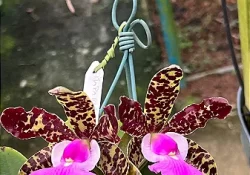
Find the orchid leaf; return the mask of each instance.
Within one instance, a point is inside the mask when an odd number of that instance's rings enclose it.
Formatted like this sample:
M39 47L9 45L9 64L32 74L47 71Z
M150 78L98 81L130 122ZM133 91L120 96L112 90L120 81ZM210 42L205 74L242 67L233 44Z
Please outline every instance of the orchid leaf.
M128 148L127 152L129 160L137 167L139 168L143 165L146 160L143 155L141 151L141 146L142 138L138 137L133 137L128 144Z
M210 153L209 153L195 142L190 139L187 139L189 144L188 154L186 159L186 163L187 162L192 165L198 169L206 175L218 175L217 168L216 164L213 157L212 157Z
M232 107L231 107L226 99L219 97L211 97L213 98L208 98L203 100L200 104L192 104L173 116L169 123L164 127L163 128L161 132L175 132L180 134L187 135L195 131L196 129L205 127L206 124L209 119L217 118L220 119L224 119L231 111Z
M3 175L17 175L19 170L22 165L27 159L20 153L14 149L9 147L0 147L0 174Z
M122 150L116 145L109 142L99 142L99 144L101 151L101 155L100 159L98 163L98 168L103 171L105 175L116 175L114 174L121 175L127 175L127 174L129 170L129 161L126 157Z
M43 137L46 141L51 142L58 142L64 140L72 140L76 138L75 134L71 131L57 115L50 113L43 109L34 107L31 111L26 112L24 108L20 107L14 108L8 108L3 111L0 117L1 123L5 130L14 136L20 139L28 139L38 137Z
M121 140L120 139L117 134L118 132L118 122L115 113L115 107L112 105L108 105L110 106L106 106L104 110L105 110L106 114L103 115L100 119L98 124L95 128L91 136L92 139L95 139L99 141L109 141L113 143L117 143Z
M175 101L179 93L180 89L180 81L183 77L183 73L180 67L176 65L172 65L170 66L165 68L161 70L157 73L154 76L151 80L148 88L146 97L145 101L144 112L147 118L148 128L151 132L159 132L162 127L167 120L170 114L173 107Z
M75 92L63 87L57 87L49 91L49 95L54 95L57 99L58 102L63 106L65 113L73 128L78 137L82 138L90 136L96 124L95 117L95 113L94 106L87 94L81 91Z
M52 166L51 159L51 153L53 145L51 145L44 148L38 152L36 153L32 156L24 163L19 172L19 175L29 175L30 173L39 169L51 167Z
M146 134L147 133L148 133L146 125L146 119L142 111L141 105L136 101L130 99L124 96L123 95L120 99L119 110L119 116L120 120L122 123L121 130L122 130L129 134L133 136L141 136Z

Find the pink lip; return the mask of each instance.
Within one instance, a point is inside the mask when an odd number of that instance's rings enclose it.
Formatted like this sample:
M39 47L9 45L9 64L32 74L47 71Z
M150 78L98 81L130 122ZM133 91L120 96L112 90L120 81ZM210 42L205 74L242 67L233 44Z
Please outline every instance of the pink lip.
M86 175L94 175L93 173L89 172L89 171L93 170L100 158L100 149L98 143L94 140L90 140L92 141L86 140L77 139L73 141L66 141L66 140L58 143L54 146L52 150L51 159L53 166L54 167L41 169L37 171L35 171L30 175Z
M62 161L65 162L67 162L67 160L72 160L74 162L82 162L86 161L89 157L90 156L89 145L85 142L79 139L72 141L64 150L62 157Z

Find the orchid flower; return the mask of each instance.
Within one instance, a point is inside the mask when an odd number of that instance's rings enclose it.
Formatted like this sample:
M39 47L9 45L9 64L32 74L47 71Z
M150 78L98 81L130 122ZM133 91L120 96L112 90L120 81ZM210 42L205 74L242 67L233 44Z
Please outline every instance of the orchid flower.
M93 140L90 143L88 140L84 139L84 140L77 139L73 141L71 141L65 140L54 145L52 149L51 155L51 159L53 167L51 168L46 168L35 171L30 174L31 175L70 175L68 174L77 175L94 175L94 173L88 172L94 169L100 157L100 149L98 144L97 141Z
M105 106L105 113L99 120L98 124L96 126L94 105L86 94L82 91L74 92L63 87L57 87L49 91L49 94L54 95L59 103L63 106L67 119L66 123L55 114L50 113L43 109L35 107L30 111L26 112L24 108L20 107L11 107L4 110L0 117L0 123L7 132L20 139L29 139L38 137L42 137L43 139L51 144L39 151L28 159L26 163L21 168L19 174L22 175L28 175L32 172L44 168L48 168L58 165L54 165L51 159L51 153L54 144L62 142L66 140L71 141L79 139L88 140L90 145L95 140L97 141L101 152L101 156L97 166L104 174L114 173L119 174L126 174L129 167L129 162L128 160L122 151L116 144L121 139L117 136L118 128L117 120L115 117L115 109L113 105ZM61 160L61 156L59 155L59 159Z
M145 160L155 163L149 167L150 170L156 173L181 175L208 174L217 174L217 169L213 157L205 150L193 141L184 137L185 136L195 131L196 129L204 127L207 121L213 118L223 119L231 112L231 107L226 99L219 97L214 97L205 99L199 104L192 104L170 118L169 116L171 112L174 102L180 90L179 84L183 74L181 68L175 65L172 65L159 71L151 80L147 92L144 108L144 114L142 111L141 105L136 101L130 99L124 96L120 98L119 111L119 118L122 123L121 129L133 137L128 146L128 157L138 168L142 167Z
M179 134L173 132L169 132L164 134L162 133L156 133L150 134L150 133L144 136L142 140L141 149L142 153L146 160L151 161L149 162L154 162L155 164L148 166L150 170L156 173L160 173L160 171L162 175L167 175L171 174L176 175L202 175L202 173L197 169L185 162L186 156L187 158L188 148L188 143L186 139L186 138Z

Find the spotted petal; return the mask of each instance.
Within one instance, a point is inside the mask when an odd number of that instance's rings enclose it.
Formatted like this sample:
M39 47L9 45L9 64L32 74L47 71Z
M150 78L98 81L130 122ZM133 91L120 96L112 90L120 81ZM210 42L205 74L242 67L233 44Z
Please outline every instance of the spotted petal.
M147 130L146 123L146 119L142 111L141 105L136 101L134 101L124 96L120 98L119 111L119 116L120 120L122 123L121 130L122 130L133 136L140 136L144 135L148 132Z
M146 160L143 155L141 151L141 146L142 138L140 137L133 137L128 144L128 157L131 162L137 167L140 168L143 164L144 162L145 164Z
M105 175L127 175L129 168L129 162L125 155L120 148L116 145L109 142L99 142L99 145L101 149L101 157L98 163L98 168L100 168Z
M81 92L83 91L74 92L66 88L62 87L57 87L49 91L49 94L56 96L57 100L63 107L65 111L66 116L67 116L70 123L78 137L82 138L90 136L94 128L96 123L95 118L95 114L94 105L86 94L87 93Z
M24 164L21 168L19 172L19 175L29 175L31 172L44 168L52 167L51 157L52 145L49 146L44 148L29 158Z
M71 131L57 115L49 113L43 109L34 107L31 111L26 112L24 108L20 107L14 108L8 108L4 110L0 118L1 123L4 128L15 137L22 139L28 139L38 137L43 137L46 141L51 142L58 142L64 140L72 140L76 138L75 134Z
M157 73L154 76L151 80L148 88L146 97L145 101L144 112L147 116L147 121L150 132L159 132L163 125L167 120L170 114L176 98L179 92L180 88L179 84L181 79L183 75L182 71L180 67L176 65L172 65L170 66L165 68L161 70Z
M187 135L195 131L196 129L204 127L209 119L217 118L220 119L224 119L230 112L232 108L226 99L219 97L211 97L213 98L208 98L203 100L200 104L193 104L187 107L183 110L173 116L169 123L164 127L163 126L162 132L175 132L180 134Z
M187 139L189 144L189 148L188 153L186 160L186 162L187 162L195 167L205 174L208 175L218 175L217 167L213 157L204 149L195 142L190 139Z
M105 113L100 119L98 124L95 128L91 136L91 139L94 139L100 141L109 141L113 143L117 143L121 140L120 139L117 134L118 132L118 122L115 113L115 108L113 105L109 105L104 108Z

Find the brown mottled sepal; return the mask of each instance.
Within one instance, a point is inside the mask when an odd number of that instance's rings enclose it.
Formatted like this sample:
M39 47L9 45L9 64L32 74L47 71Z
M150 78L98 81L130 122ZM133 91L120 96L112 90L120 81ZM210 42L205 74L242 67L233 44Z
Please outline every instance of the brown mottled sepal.
M89 137L93 131L94 128L96 124L95 117L95 112L93 103L91 101L87 95L87 94L81 91L75 92L63 87L57 87L49 91L49 94L56 96L57 100L63 107L65 111L65 113L69 120L73 130L74 130L78 137L82 138Z
M226 99L225 99L221 97L211 97L213 98L208 98L203 100L200 104L193 104L185 108L181 111L173 116L172 118L167 125L163 127L162 132L175 132L180 134L187 135L195 131L196 129L205 127L206 124L209 119L217 118L220 119L224 119L230 112L232 108Z
M8 108L3 111L0 118L1 124L7 132L11 133L15 137L22 139L28 139L38 137L43 137L46 141L51 142L58 142L64 140L71 140L76 138L75 134L71 131L57 115L50 113L43 109L34 107L31 111L26 112L24 108L20 107L14 108Z
M100 119L98 124L95 128L91 136L91 139L94 139L100 141L109 141L113 143L117 143L121 140L120 139L117 134L118 132L118 122L115 113L115 108L113 105L109 105L104 108L105 114Z
M52 167L51 158L51 153L53 145L51 145L44 148L29 158L24 164L21 168L19 172L19 175L29 175L31 172L44 168Z
M120 96L119 113L119 118L122 123L122 125L120 129L133 136L142 136L148 133L146 124L146 118L143 113L142 110L141 105L136 101L134 101L124 96L122 96L121 98Z
M101 151L101 156L97 166L105 175L127 175L129 170L129 161L126 157L125 155L120 148L116 145L109 142L99 142L99 144Z
M217 167L213 157L212 157L210 153L209 153L195 142L187 138L189 146L188 153L186 160L186 162L187 162L192 165L198 169L203 173L206 175L218 175Z
M165 68L161 70L157 73L154 76L151 80L148 88L146 98L145 100L144 113L147 114L147 121L149 129L152 132L159 132L163 125L167 120L170 114L173 107L175 101L179 93L180 88L179 84L182 77L183 77L183 73L180 67L176 65L172 65L170 66Z
M128 144L128 148L127 152L129 160L137 167L140 168L141 166L146 160L143 155L141 151L141 146L142 138L140 137L133 137Z

